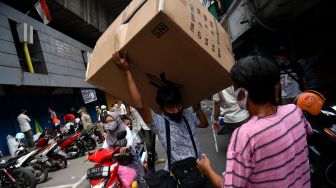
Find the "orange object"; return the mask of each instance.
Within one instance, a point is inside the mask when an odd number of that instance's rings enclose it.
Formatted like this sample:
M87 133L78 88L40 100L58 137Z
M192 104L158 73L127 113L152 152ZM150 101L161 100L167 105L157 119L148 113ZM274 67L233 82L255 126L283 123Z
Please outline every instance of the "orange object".
M312 90L307 90L298 95L296 99L295 100L295 104L304 111L305 111L311 114L312 115L318 115L320 112L323 106L325 101L325 97L320 93L316 91Z

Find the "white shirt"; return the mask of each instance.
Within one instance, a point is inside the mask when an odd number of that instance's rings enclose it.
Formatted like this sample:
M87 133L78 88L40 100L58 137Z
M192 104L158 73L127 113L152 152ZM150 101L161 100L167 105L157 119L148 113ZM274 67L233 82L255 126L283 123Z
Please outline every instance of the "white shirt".
M29 122L31 121L29 117L23 113L21 113L17 118L17 120L19 124L21 132L25 132L29 130L31 130L31 128Z
M237 123L242 121L248 118L250 116L249 115L248 111L244 110L241 109L237 103L237 101L234 94L234 88L235 87L231 86L227 88L218 93L217 93L213 96L213 100L215 101L219 101L221 102L221 106L223 110L220 114L224 116L224 122L229 123Z

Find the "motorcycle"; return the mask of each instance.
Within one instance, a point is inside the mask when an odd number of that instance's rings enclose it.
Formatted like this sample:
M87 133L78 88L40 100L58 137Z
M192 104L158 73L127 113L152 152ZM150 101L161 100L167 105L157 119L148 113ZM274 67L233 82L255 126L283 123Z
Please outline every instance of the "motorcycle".
M66 157L70 159L72 158L76 158L85 154L85 152L95 149L96 145L96 141L89 135L93 135L91 130L83 130L85 131L75 133L75 134L64 138L60 141L59 149L62 151L57 151L61 154Z
M93 150L96 146L96 141L91 137L92 133L90 130L85 130L81 132L77 132L77 126L75 129L75 134L70 135L69 136L67 132L59 133L53 138L52 133L48 130L46 129L42 134L38 140L36 146L41 147L45 146L49 143L51 139L55 140L58 144L58 146L53 153L57 153L67 158L67 159L71 159L76 158L83 155L86 151Z
M103 143L105 139L103 135L102 136L102 132L99 130L98 126L101 126L97 124L93 126L92 129L92 130L94 137L98 144L99 144Z
M133 187L137 187L137 181L135 180L136 174L135 170L131 168L121 165L124 164L129 164L133 159L133 155L128 152L122 155L120 154L120 150L119 146L114 148L109 148L101 149L89 154L87 160L96 163L92 168L88 169L87 174L87 179L89 179L92 188L110 188ZM126 135L126 131L123 131L117 134L117 140L123 139Z
M84 151L85 152L81 146L82 146L85 144L81 144L78 139L80 137L81 133L79 132L71 136L67 137L64 138L59 141L60 144L58 148L57 147L57 152L64 156L68 159L71 159L76 158L82 155L84 155Z
M66 168L68 163L66 158L58 153L59 149L59 143L57 142L53 139L51 139L51 136L46 132L49 132L45 130L41 135L36 142L36 149L39 149L31 162L32 163L36 163L40 164L44 167L47 168L48 172L50 172L58 170L64 168ZM29 153L29 149L23 144L21 140L17 140L19 141L19 149L15 152L16 156L21 156L25 154Z
M32 172L36 177L37 183L41 183L46 181L48 177L48 169L41 164L36 161L38 160L35 160L35 156L38 151L38 149L35 149L26 154L21 155L23 156L19 156L12 158L10 158L7 162L12 163L10 162L15 162L14 165L17 168L24 167Z
M312 187L317 186L322 182L328 182L330 186L336 187L336 106L330 105L325 99L323 95L315 91L306 91L298 96L295 102L305 113L305 117L310 123L313 130L313 134L308 136L308 146L310 166L310 170L312 175L311 179L312 183ZM311 110L311 108L315 106L318 101L321 101L318 108Z
M90 129L84 130L81 132L81 135L79 139L84 141L85 146L87 149L88 150L94 150L96 147L97 146L96 137L94 133L94 128Z
M22 167L17 167L16 162L15 160L7 160L9 161L2 160L0 163L0 187L26 188L27 187L31 188L35 188L36 186L37 181L35 176L32 172L32 171L26 168ZM2 157L1 151L0 153L0 157Z
M41 163L46 167L47 167L49 172L50 172L65 168L67 167L68 162L65 156L61 155L57 153L57 149L59 145L57 142L53 142L55 143L52 143L48 146L39 151L39 152L36 156L36 158L37 162Z
M50 140L59 136L56 135L58 134L54 135L53 129L49 128L45 128L42 133L39 137L35 143L35 146L38 147L44 147L48 145Z
M7 162L16 161L15 167L16 166L17 168L21 167L25 167L33 172L36 177L37 181L37 183L41 183L46 181L48 177L48 170L43 164L36 160L36 156L38 152L38 149L32 150L30 151L26 145L24 144L24 140L25 138L23 133L19 133L16 135L16 139L18 142L18 149L15 153L16 157L9 159L10 160ZM44 161L45 158L40 159Z

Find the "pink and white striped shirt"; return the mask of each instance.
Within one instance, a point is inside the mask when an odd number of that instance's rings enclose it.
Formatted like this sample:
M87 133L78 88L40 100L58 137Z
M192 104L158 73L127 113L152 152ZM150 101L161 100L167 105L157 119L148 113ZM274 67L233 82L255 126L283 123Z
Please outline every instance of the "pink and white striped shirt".
M239 187L278 188L291 187L295 188L310 187L310 174L307 143L306 139L307 135L312 133L312 129L310 125L303 115L302 112L296 105L291 104L277 107L277 112L271 115L262 118L255 116L249 121L233 132L227 154L226 172L223 180L222 187Z

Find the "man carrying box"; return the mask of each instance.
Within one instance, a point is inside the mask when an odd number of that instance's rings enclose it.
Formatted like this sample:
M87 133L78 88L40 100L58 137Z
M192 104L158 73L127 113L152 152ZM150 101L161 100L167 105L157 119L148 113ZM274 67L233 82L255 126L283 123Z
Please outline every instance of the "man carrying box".
M180 187L188 187L192 188L197 187L213 187L208 178L202 176L196 167L196 160L201 157L201 153L198 140L196 136L197 132L196 127L201 128L205 128L209 126L206 117L201 109L199 104L193 106L193 112L183 108L182 99L179 89L171 84L171 82L166 82L166 85L159 88L156 97L156 101L160 108L163 114L157 114L145 104L135 82L128 63L125 57L121 58L119 52L115 52L112 57L113 62L122 70L126 80L128 90L135 107L145 122L155 134L157 134L161 143L167 151L168 162L165 167L165 170L172 172ZM190 179L179 175L181 171L188 174L185 174L190 177ZM184 167L188 167L188 169L183 169ZM190 171L189 169L194 169Z

